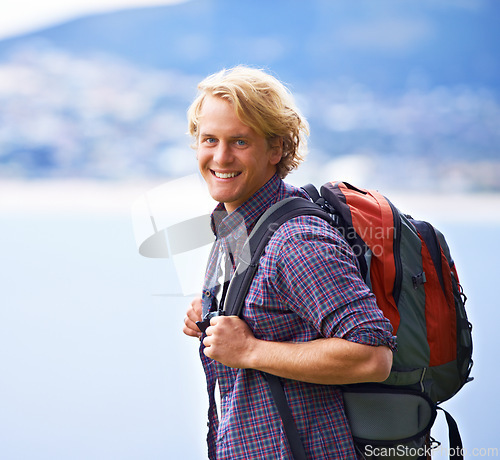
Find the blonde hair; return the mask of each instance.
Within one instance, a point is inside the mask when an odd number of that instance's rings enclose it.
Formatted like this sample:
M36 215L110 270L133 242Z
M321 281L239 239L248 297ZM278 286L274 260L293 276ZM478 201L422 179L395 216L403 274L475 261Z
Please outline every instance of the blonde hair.
M234 106L236 114L240 121L268 140L275 138L283 138L283 155L277 166L277 174L283 178L305 159L309 129L307 121L299 112L289 91L279 80L263 71L243 66L238 66L229 70L225 69L204 79L198 86L200 93L191 105L188 111L188 131L195 139L195 149L198 143L199 127L199 116L206 96L213 96L222 98L230 102Z

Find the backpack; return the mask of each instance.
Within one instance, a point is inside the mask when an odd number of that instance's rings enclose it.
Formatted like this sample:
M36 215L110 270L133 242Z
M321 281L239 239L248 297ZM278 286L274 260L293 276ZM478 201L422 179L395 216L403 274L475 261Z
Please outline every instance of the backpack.
M247 293L267 243L280 225L292 218L302 215L315 215L326 220L340 232L352 248L357 259L361 275L376 297L378 306L390 321L397 337L397 346L390 375L384 383L343 385L344 405L356 448L363 458L426 458L430 453L430 431L439 409L444 411L448 426L451 458L462 458L462 444L457 425L449 413L437 405L451 398L469 381L472 364L472 329L464 307L466 298L462 290L454 263L444 236L429 223L417 220L400 212L387 198L375 191L359 189L345 182L331 182L323 185L320 194L312 184L304 187L311 199L291 197L276 203L261 216L246 242L249 260L239 260L225 299L226 314L240 316ZM279 378L266 373L268 382L295 460L306 458L305 453Z

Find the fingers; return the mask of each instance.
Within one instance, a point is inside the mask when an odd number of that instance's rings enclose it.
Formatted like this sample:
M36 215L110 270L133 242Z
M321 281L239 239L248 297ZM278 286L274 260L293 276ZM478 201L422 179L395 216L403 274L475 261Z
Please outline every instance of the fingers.
M203 340L204 347L203 352L206 356L219 362L227 366L235 368L247 368L247 362L248 354L252 349L253 343L256 339L248 326L242 319L235 316L219 316L211 318L210 325L205 331L206 335Z
M203 345L207 348L210 348L212 345L216 340L217 328L216 326L219 321L219 317L214 317L210 320L210 324L205 331L205 337L203 341ZM208 350L204 353L208 356L209 350Z
M193 337L201 338L202 334L196 324L188 324L185 319L185 324L183 327L183 333L188 336Z
M202 298L198 297L194 299L193 299L187 311L187 315L192 321L197 322L195 321L200 321L202 317L202 304L201 299Z
M205 331L205 337L203 342L205 346L209 347L216 343L231 348L233 342L239 343L247 337L250 330L246 324L241 318L234 316L216 316L210 319L210 326Z
M201 321L202 317L202 311L201 298L198 298L193 299L186 313L186 317L184 319L183 333L188 336L201 338L202 333L201 332L196 324L197 321Z

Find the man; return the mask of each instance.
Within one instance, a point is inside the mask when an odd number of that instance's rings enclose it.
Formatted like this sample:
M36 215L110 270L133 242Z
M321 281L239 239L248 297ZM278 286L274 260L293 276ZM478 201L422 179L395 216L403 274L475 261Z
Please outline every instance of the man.
M342 395L337 385L369 381L383 381L389 376L394 345L391 326L376 306L375 298L359 276L352 250L329 224L317 217L303 216L292 219L279 228L269 242L245 301L242 317L209 315L221 308L227 284L241 251L242 241L252 229L260 215L275 202L290 196L306 196L302 190L284 183L282 179L302 161L307 123L295 107L292 97L279 80L261 71L240 66L208 77L199 86L200 93L188 111L189 129L194 138L199 168L211 195L219 204L211 217L216 240L207 268L203 297L193 300L185 318L184 333L201 339L200 354L206 375L209 395L209 418L208 449L209 459L291 459L292 455L263 372L282 377L283 386L308 459L357 458L343 408ZM211 317L208 328L202 333L195 322Z

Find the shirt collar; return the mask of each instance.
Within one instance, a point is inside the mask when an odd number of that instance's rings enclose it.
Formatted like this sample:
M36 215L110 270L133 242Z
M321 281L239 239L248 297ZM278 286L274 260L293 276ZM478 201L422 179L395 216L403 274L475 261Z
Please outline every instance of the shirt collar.
M242 230L246 230L247 235L249 234L260 216L273 204L289 196L300 196L307 197L307 194L302 190L285 183L275 174L267 183L248 200L228 215L223 203L219 203L213 211L211 222L212 230L217 237L226 237L229 233L234 232L238 233L235 237L239 238Z

